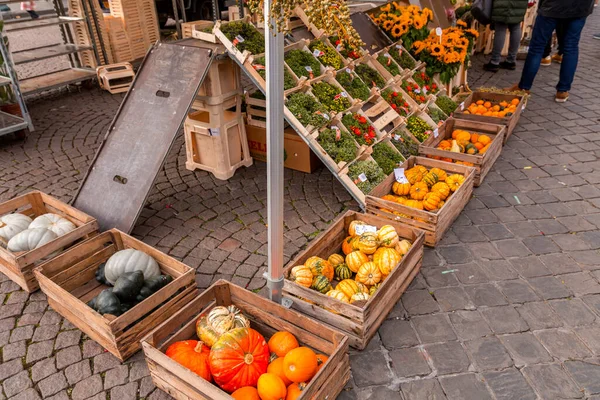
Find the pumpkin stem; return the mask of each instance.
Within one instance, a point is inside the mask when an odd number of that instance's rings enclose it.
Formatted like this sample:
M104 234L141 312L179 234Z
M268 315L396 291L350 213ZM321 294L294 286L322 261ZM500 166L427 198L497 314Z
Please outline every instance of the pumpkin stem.
M247 353L246 355L245 353L244 362L248 365L249 365L253 363L254 359L253 355L249 353Z
M201 353L202 349L202 348L204 345L205 344L201 341L198 341L198 342L194 350L195 352L200 353Z

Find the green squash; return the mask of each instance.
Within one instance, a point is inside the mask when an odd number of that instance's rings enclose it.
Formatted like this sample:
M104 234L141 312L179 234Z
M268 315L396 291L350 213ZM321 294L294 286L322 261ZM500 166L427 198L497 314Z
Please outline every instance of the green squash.
M174 280L170 275L161 275L156 277L150 278L145 281L144 284L136 298L136 302L141 302Z
M340 281L347 279L351 279L352 275L352 271L350 269L345 263L342 263L335 267L335 275L337 280Z
M110 283L106 280L105 273L105 269L106 263L104 262L99 265L99 267L96 272L95 275L97 281L110 287Z
M95 299L96 311L101 314L109 314L113 315L118 316L122 314L121 303L118 297L113 293L111 289L104 289Z
M118 297L121 302L126 303L131 301L135 299L144 285L144 275L142 271L137 270L137 271L130 272L122 274L116 281L112 290L113 293Z
M323 275L318 275L313 278L313 282L311 286L311 288L324 294L333 289L328 279Z

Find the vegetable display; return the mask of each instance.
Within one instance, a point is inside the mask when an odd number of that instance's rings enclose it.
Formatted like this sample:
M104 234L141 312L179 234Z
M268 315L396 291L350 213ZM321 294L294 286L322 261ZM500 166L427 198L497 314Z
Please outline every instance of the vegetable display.
M438 124L441 122L445 121L448 117L444 112L437 108L432 106L428 106L427 113L434 122Z
M104 269L104 273L107 281L113 285L122 274L135 271L142 271L144 275L144 279L152 278L160 275L160 269L157 262L149 255L139 250L133 249L125 249L116 252L109 258Z
M311 54L303 50L297 49L288 51L284 56L284 60L290 68L299 78L303 76L309 79L312 79L321 75L321 66L318 60Z
M492 142L492 138L490 136L483 134L473 133L463 130L457 129L452 132L451 138L442 140L438 145L437 149L455 153L462 153L472 155L484 155L488 150ZM473 166L473 163L455 160L451 159L451 153L448 157L430 156L432 158L448 162L453 162L460 165Z
M29 228L18 233L9 240L7 245L7 249L12 252L24 252L33 250L42 246L58 238L58 235L49 229L42 228L30 229Z
M57 214L51 213L47 213L32 219L24 214L16 213L4 215L0 219L0 240L3 241L8 251L15 252L25 252L33 250L42 246L47 243L76 229L76 225L69 220Z
M331 84L326 82L319 82L312 85L314 95L319 101L328 111L340 112L349 108L351 104L346 92Z
M504 101L500 102L496 102L484 100L479 100L470 104L467 109L462 112L468 114L496 117L500 118L512 116L515 113L516 109L520 102L519 98L513 98L510 102Z
M306 93L298 92L290 95L286 103L286 105L290 111L299 121L302 125L306 126L310 125L317 128L324 127L330 119L326 108L313 97Z
M359 78L352 73L347 70L336 73L336 80L353 98L358 99L365 101L370 97L370 91L366 84Z
M250 322L238 308L232 305L228 307L218 306L213 308L209 313L198 320L196 326L196 331L198 336L207 346L211 347L226 333L234 329L246 327L247 329L250 325Z
M27 229L31 223L32 219L24 214L18 213L14 213L12 214L8 214L0 217L0 237L3 241L7 242L13 237L17 234Z
M205 345L200 341L192 340L187 340L174 343L167 348L165 354L183 366L200 376L207 381L211 381L212 377L208 361L208 357L210 353L210 348Z
M373 158L381 168L386 175L391 174L395 168L405 160L403 156L397 151L390 147L387 143L382 142L373 146L373 150L372 155Z

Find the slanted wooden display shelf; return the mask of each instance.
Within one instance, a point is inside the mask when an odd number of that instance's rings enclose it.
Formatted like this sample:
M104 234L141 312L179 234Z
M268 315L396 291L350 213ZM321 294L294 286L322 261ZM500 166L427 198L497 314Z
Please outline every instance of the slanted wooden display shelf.
M182 24L182 29L184 32L183 36L186 37L187 34L186 29L191 28L191 32L190 36L196 39L198 39L212 43L218 43L218 40L216 36L213 32L214 31L215 23L211 21L193 21L195 22L186 23Z
M0 271L24 290L30 293L40 288L32 270L38 265L56 252L60 253L63 249L67 249L80 241L96 234L98 230L98 224L96 219L78 210L55 198L39 191L34 191L0 204L0 215L12 213L20 213L28 216L33 219L47 213L53 213L69 220L76 225L75 229L31 251L14 253L0 246Z
M174 342L193 339L197 340L196 331L196 321L214 306L224 306L235 305L249 318L251 328L256 330L267 339L278 331L286 331L292 333L301 345L309 347L330 357L304 389L299 399L335 399L349 379L350 371L348 352L348 338L331 328L295 311L287 309L258 295L221 279L192 300L144 338L142 344L147 362L154 384L178 400L198 400L202 399L219 400L233 399L228 394L165 355L165 350Z
M195 278L195 270L177 261L152 247L114 228L72 248L35 269L35 274L42 290L47 296L51 307L120 360L124 361L140 349L140 340L156 326L164 321L191 301L197 294ZM96 280L95 275L100 264L107 261L115 252L129 248L140 250L154 258L158 263L162 274L173 276L173 281L123 314L117 317L100 314L85 304L107 287Z
M422 263L424 234L419 230L398 222L371 215L348 211L331 224L329 228L310 243L306 250L291 261L284 270L284 296L293 299L293 308L331 328L348 335L350 345L361 350L365 348L382 323L419 271ZM316 256L326 259L333 253L343 254L341 248L342 241L348 236L348 227L355 219L380 228L385 225L393 225L401 239L407 239L412 242L412 246L375 293L364 305L344 303L314 290L299 285L289 280L292 267L305 263L309 257Z
M473 92L461 103L453 115L455 119L460 119L491 124L502 125L506 126L507 130L504 136L504 144L508 141L518 122L522 111L525 107L527 99L526 96L499 93L485 92ZM470 104L479 100L498 102L507 101L509 104L513 98L518 98L519 102L514 113L510 116L500 117L485 116L465 113L464 111L467 110Z
M442 159L443 161L462 162L471 163L475 169L474 186L479 187L499 156L502 149L502 144L506 130L505 126L465 120L457 120L453 118L449 118L443 125L438 128L439 134L437 138L432 135L419 147L419 154L431 158ZM484 134L490 137L492 140L488 149L484 154L473 154L459 153L438 149L437 147L441 141L447 139L452 141L452 133L458 129L467 131L470 133Z
M382 136L392 132L400 126L405 123L406 119L396 112L389 103L384 100L379 94L372 95L368 101L363 103L360 107L361 112L372 122L377 131L381 132ZM355 107L350 110L354 110L358 107Z
M247 16L240 20L225 22L227 21L217 21L214 26L213 33L218 40L225 46L231 56L237 60L241 65L245 62L251 54L250 52L246 50L242 51L238 50L237 46L230 40L227 37L221 28L229 24L242 22L247 23L254 26L250 20L250 16ZM260 32L256 27L255 29Z
M289 45L284 48L284 59L285 61L290 51L299 50L304 52L310 55L319 65L319 71L312 71L312 79L310 74L310 72L308 76L298 75L289 65L286 60L284 65L285 65L295 78L297 82L301 83L305 81L311 82L326 74L328 72L334 72L334 68L325 66L315 57L308 47L310 41L305 39Z
M321 158L328 166L331 171L338 173L344 169L352 161L346 162L342 161L337 164L322 146L319 141L319 134L325 129L339 129L343 133L352 136L352 135L340 120L340 114L332 121L332 123L310 134L310 140L314 149L315 149L322 154ZM371 150L369 146L356 144L356 158L366 152L370 154Z
M473 191L473 184L475 173L473 168L422 157L411 157L401 166L406 170L416 165L422 165L428 169L435 167L439 168L450 174L460 174L465 176L465 181L446 201L442 208L434 212L413 208L389 200L385 200L381 197L392 193L392 186L395 181L395 175L392 173L366 196L367 211L371 213L393 221L397 221L418 229L425 231L425 245L434 246L442 239L444 234L466 205L470 199Z

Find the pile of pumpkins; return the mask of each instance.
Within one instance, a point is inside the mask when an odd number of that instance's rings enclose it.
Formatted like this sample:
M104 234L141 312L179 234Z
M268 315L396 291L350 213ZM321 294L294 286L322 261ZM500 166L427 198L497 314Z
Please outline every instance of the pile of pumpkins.
M76 229L76 225L69 220L57 214L51 213L47 213L39 216L33 219L26 215L19 213L12 213L0 217L0 242L11 252L15 253L31 251L44 245Z
M116 252L110 256L106 262L100 264L96 274L96 280L101 283L110 287L101 292L86 304L100 314L118 317L153 294L172 281L174 279L169 275L162 275L159 265L156 260L145 252L135 249L125 249Z
M197 337L201 340L189 340L172 343L164 354L209 382L213 382L237 400L295 400L301 396L303 390L328 359L326 355L316 353L310 348L301 346L293 334L285 331L278 331L267 341L263 335L250 327L250 321L236 305L225 306L216 306L198 320L196 324Z
M437 149L458 153L473 155L484 155L488 150L492 142L490 136L483 134L473 133L463 130L457 129L452 132L451 139L444 139L438 144ZM448 162L454 162L457 164L469 166L473 166L473 163L461 161L456 161L451 158L435 156L429 156L432 158Z
M502 118L512 116L516 111L516 109L520 102L520 98L514 98L509 102L505 101L497 102L490 100L485 100L481 99L470 104L467 109L462 112L466 114L469 114Z
M381 284L398 265L401 259L408 251L412 245L410 241L400 238L394 227L390 225L384 225L379 229L359 220L354 220L349 224L348 235L342 242L341 247L343 255L335 253L330 255L326 260L317 256L313 256L307 259L304 265L294 266L291 270L289 279L297 284L317 291L344 303L354 304L360 306L365 304L373 294L377 291Z
M465 182L465 177L460 174L453 174L449 175L443 170L436 167L429 169L421 165L417 165L405 171L404 174L408 182L403 183L395 181L392 186L392 193L382 196L384 200L392 201L415 209L436 212L441 209L450 196ZM384 210L391 213L392 211Z

